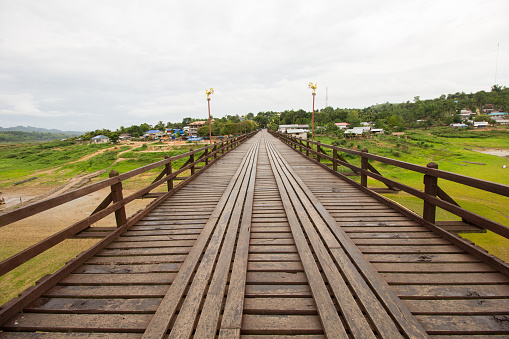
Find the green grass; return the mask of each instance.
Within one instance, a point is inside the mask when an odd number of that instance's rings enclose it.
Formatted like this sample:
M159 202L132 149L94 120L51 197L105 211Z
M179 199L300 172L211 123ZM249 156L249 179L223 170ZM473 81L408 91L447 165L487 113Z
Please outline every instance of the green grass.
M361 150L365 147L371 153L423 166L431 162L437 163L439 169L447 171L503 184L509 184L509 158L489 155L474 151L474 149L490 148L509 149L509 129L499 129L492 131L481 131L475 130L459 131L447 128L435 128L424 131L420 130L407 131L403 137L389 136L376 136L371 139L353 140L348 140L326 137L316 138L324 144L337 143L339 147ZM509 203L509 197L505 197L445 180L439 179L437 184L463 208L509 227L509 214L507 207ZM509 263L509 240L495 234L489 232L481 234L461 234L466 238L473 241L505 261ZM423 191L423 174L374 161L369 162L386 177ZM387 197L395 201L421 215L423 206L422 200L403 192L396 194L383 194ZM459 220L460 218L437 208L437 220ZM360 166L360 157L350 155L342 153L346 160L356 166ZM368 179L368 187L386 187L382 183L372 179ZM472 164L467 162L485 163L485 165ZM332 156L332 151L326 152ZM360 177L354 177L358 182Z
M2 146L0 154L0 188L11 185L15 182L25 179L38 171L56 168L77 160L87 155L92 154L102 149L111 147L110 144L81 145L64 142L50 142L41 144L15 144Z

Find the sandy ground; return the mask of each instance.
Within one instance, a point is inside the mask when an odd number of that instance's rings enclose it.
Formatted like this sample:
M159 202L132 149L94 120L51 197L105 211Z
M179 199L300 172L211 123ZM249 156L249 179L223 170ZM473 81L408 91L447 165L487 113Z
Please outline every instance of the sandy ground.
M498 156L503 157L509 157L509 150L507 149L475 149L475 151L482 153Z
M104 189L85 196L29 218L20 221L8 226L29 231L29 233L32 226L37 225L38 230L50 228L54 231L67 227L91 214L96 208L110 192L110 187ZM8 212L13 209L28 205L41 200L57 196L64 193L87 185L106 170L102 170L97 172L80 175L70 179L63 185L59 186L49 186L39 180L31 181L20 185L4 187L0 194L5 200L5 204L0 205L0 213ZM126 206L128 217L137 211L144 208L152 199L139 199L132 202ZM100 221L96 226L114 226L115 223L113 215ZM74 162L84 161L98 154L113 149L108 148L86 156ZM128 150L120 153L128 152L132 149L141 146L142 142L120 144L132 147ZM54 172L58 169L51 169L51 170L35 173L34 176L38 176L42 173L47 173ZM134 190L124 190L124 196L134 193ZM121 158L117 158L116 162L125 160ZM148 151L152 151L153 147L149 147ZM163 145L171 146L167 143Z

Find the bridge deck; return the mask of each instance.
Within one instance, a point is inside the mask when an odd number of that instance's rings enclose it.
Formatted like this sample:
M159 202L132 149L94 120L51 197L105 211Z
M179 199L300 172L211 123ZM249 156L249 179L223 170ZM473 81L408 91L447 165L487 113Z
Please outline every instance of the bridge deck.
M329 337L351 338L442 337L464 337L468 335L497 335L501 337L509 335L509 278L434 233L339 179L324 169L312 163L266 133L258 133L158 207L85 264L58 283L22 312L4 324L0 338L39 337L71 334L80 337L145 338L166 337L238 337L255 338L274 335L296 335L308 338Z

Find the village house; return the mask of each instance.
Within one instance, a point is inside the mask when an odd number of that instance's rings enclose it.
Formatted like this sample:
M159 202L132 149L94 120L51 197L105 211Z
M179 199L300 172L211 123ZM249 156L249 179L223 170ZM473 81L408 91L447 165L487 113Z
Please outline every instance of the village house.
M488 126L488 122L483 121L479 121L479 122L474 121L473 124L474 128L484 128Z
M505 118L509 117L509 113L505 112L493 112L488 114L486 114L490 117L494 119L497 118Z
M344 122L338 122L340 123L335 123L336 126L341 130L341 129L345 129L349 127L348 126L351 124Z
M208 120L203 120L205 121L197 121L190 123L189 124L189 125L183 128L185 129L182 130L186 131L186 127L187 127L188 131L187 131L190 136L196 136L197 134L198 129L206 125L207 124L208 126ZM211 124L215 122L215 120L213 119L211 119Z
M282 133L287 133L287 130L292 129L303 129L307 131L305 132L309 131L309 125L307 124L290 124L288 125L279 125L278 131Z
M345 136L361 136L365 133L369 133L370 131L370 127L355 127L351 129L347 129L344 133Z
M145 138L152 140L158 140L166 135L162 132L158 130L149 130L142 136Z
M469 119L471 115L475 115L477 113L475 113L470 110L461 110L459 115L464 119Z
M97 135L91 139L91 143L106 143L110 142L110 140L107 136L101 135Z
M307 139L307 132L309 131L302 129L288 129L287 128L286 133L292 136L299 137L297 138Z
M131 140L132 136L132 135L128 133L124 133L119 136L119 140L122 141L127 141Z

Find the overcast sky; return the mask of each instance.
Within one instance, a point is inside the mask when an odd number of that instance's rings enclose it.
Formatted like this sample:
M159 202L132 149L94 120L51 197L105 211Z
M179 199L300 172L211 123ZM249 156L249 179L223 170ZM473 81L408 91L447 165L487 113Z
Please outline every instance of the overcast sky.
M416 96L426 99L450 93L488 91L494 83L509 87L509 0L414 1L410 0L309 1L261 0L254 1L100 0L0 0L0 128L20 125L83 131L159 122L180 122L184 117L207 118L206 88L214 87L211 103L212 116L218 116L298 109L312 110L312 97L308 82L318 83L316 108L325 108L327 87L329 106L345 108L363 108L377 103L411 101Z

